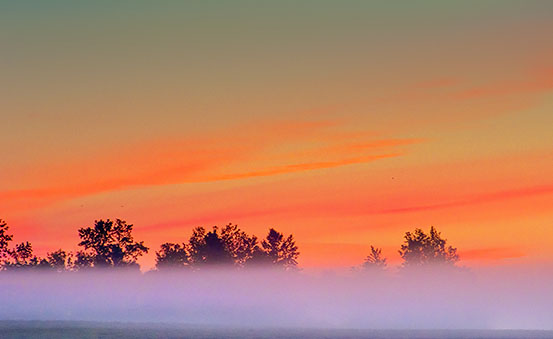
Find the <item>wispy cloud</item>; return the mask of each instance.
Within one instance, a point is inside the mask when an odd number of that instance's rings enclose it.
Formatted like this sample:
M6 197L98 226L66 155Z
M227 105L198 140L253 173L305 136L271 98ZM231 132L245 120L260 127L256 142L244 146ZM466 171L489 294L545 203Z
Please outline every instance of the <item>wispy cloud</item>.
M342 159L335 161L318 162L293 164L270 168L262 170L242 173L228 174L220 175L222 176L209 177L199 181L203 182L210 181L231 180L273 175L298 172L312 170L330 168L355 164L365 163L381 159L396 157L402 154L398 153L393 154L386 154L353 158Z
M539 186L534 186L488 193L482 193L455 200L419 205L407 206L384 209L372 211L372 213L381 214L407 213L449 208L480 204L498 201L548 194L553 194L553 185L541 185Z
M352 198L344 197L332 197L315 202L300 202L280 204L268 208L255 205L244 205L239 208L216 209L179 219L166 221L140 228L143 230L156 231L179 228L188 228L199 225L260 218L270 216L278 219L284 216L297 220L298 218L364 216L372 216L392 214L404 214L442 210L461 207L467 207L489 203L513 200L553 194L553 185L544 185L492 192L483 192L455 199L443 197L437 200L445 200L438 203L415 204L398 206L399 202L407 200L400 195L391 201L385 203L386 207L376 206L373 200L360 200L356 197ZM422 191L419 200L428 199Z
M518 247L487 247L485 248L479 248L471 249L459 250L459 254L462 261L469 261L486 262L507 259L524 257L526 254L523 250Z
M479 86L461 90L453 94L454 98L467 100L468 99L476 99L490 97L507 96L521 94L527 94L545 92L553 89L553 71L550 69L544 69L537 72L533 72L523 79L516 79L499 82L490 83L486 85Z
M69 159L65 163L45 164L36 164L35 178L26 178L26 182L37 182L36 187L8 190L0 193L0 202L13 208L24 208L42 205L69 198L144 186L236 180L337 167L370 162L401 155L404 151L395 148L421 141L413 139L373 139L355 131L351 132L350 138L345 138L347 127L342 122L330 121L285 121L279 122L240 126L224 130L213 136L192 138L144 141L139 144L128 144L116 145L115 149L102 149L88 159L79 160ZM297 152L301 147L307 151Z

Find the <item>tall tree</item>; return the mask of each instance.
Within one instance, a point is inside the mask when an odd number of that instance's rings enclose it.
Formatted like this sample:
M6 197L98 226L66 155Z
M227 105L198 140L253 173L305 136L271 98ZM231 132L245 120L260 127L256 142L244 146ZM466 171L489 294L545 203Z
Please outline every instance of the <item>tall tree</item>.
M32 244L29 242L24 242L17 244L13 248L9 248L9 244L13 239L13 235L9 234L8 235L9 227L3 220L0 220L0 269L13 270L27 269L41 267L48 268L48 263L46 259L42 259L34 255Z
M69 253L68 264L69 269L75 271L79 271L89 269L93 267L94 263L94 258L95 260L94 254L81 250L74 253Z
M224 227L221 232L221 239L225 245L226 248L232 257L236 265L243 266L252 257L257 244L257 236L250 236L246 233L238 228L238 226L230 223Z
M9 229L8 225L4 221L0 220L0 269L14 270L35 268L48 269L53 269L57 271L63 271L67 269L68 259L67 253L61 249L53 252L47 253L47 258L40 258L35 255L34 256L32 244L29 242L23 242L16 245L12 248L9 248L9 244L12 240L13 236L7 233Z
M380 248L375 248L375 247L371 245L371 252L366 258L362 266L364 269L369 270L383 270L386 268L387 264L387 260L382 254L382 249Z
M61 249L60 249L53 252L49 252L46 257L46 261L49 267L50 268L56 271L60 272L65 271L68 269L69 263L69 256L66 252Z
M257 266L261 266L269 264L280 267L286 270L297 268L297 259L300 254L292 234L285 238L283 234L271 228L266 238L261 242L261 247L257 246L255 249L249 264Z
M214 225L212 231L206 232L205 228L201 227L195 228L189 242L189 252L191 265L195 267L208 266L232 266L234 263L233 256L230 252L225 243L218 233L218 227Z
M217 226L213 226L212 230L208 231L203 227L196 227L193 231L188 243L180 245L171 243L163 244L159 252L156 253L157 259L157 265L160 268L164 266L183 266L188 265L196 268L208 266L231 266L242 267L253 255L254 251L257 246L257 238L254 236L250 236L236 225L229 223L221 229Z
M39 267L46 267L49 265L45 259L41 259L33 254L33 248L31 242L23 242L18 244L12 249L7 250L9 253L8 258L10 259L4 261L4 267L9 270L29 269Z
M91 259L93 267L120 267L139 266L136 262L139 257L148 252L149 248L145 246L143 241L139 242L135 242L132 235L133 225L119 219L112 221L109 219L105 220L96 220L94 227L82 228L78 230L81 241L78 245L83 247L84 251L78 253L77 255L83 263Z
M189 255L185 244L165 243L161 245L160 250L156 252L156 269L160 270L175 269L184 268L189 265Z
M13 260L11 264L17 267L26 266L30 266L34 264L37 259L33 254L33 250L32 246L30 242L23 242L16 245L14 249L10 250L10 256Z
M203 227L197 227L193 229L191 237L189 239L188 250L189 258L191 265L196 266L204 261L204 258L202 258L202 248L205 247L205 243L206 229Z
M9 234L8 235L9 227L6 222L1 219L0 220L0 264L7 257L9 253L8 250L9 243L13 240L13 235Z
M422 229L418 228L413 232L406 232L404 238L405 240L399 252L404 261L403 264L404 267L416 267L434 265L449 265L453 266L459 259L456 248L447 245L447 240L441 237L441 233L432 226L428 235Z

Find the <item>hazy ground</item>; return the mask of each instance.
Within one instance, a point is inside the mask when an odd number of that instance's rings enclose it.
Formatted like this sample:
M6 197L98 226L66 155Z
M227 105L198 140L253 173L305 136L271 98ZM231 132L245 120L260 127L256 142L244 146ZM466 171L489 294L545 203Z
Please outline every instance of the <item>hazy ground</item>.
M553 338L553 277L550 270L520 271L509 270L496 272L443 271L394 274L323 273L258 271L219 271L152 273L110 271L82 273L34 273L0 274L0 338L283 338Z
M170 324L124 323L66 322L18 321L0 321L0 338L119 338L418 338L445 338L450 339L473 338L553 338L553 331L482 330L355 330L321 329L289 329L269 328L261 329L210 327L200 327Z

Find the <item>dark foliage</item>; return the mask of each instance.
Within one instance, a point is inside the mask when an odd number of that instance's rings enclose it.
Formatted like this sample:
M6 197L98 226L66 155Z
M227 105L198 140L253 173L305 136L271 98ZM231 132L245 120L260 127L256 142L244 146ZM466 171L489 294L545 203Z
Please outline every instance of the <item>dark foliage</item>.
M33 255L33 250L32 246L30 242L23 242L16 245L14 249L9 250L9 258L10 256L9 266L16 267L27 267L34 266L38 265L38 258Z
M145 246L143 242L135 242L132 235L133 225L119 219L112 221L109 219L105 220L96 220L94 227L82 228L78 230L81 241L78 245L83 247L84 251L78 252L75 266L80 268L90 266L98 268L117 267L139 267L136 262L139 257L148 252L149 248Z
M189 266L189 257L186 244L164 243L156 254L156 269L160 270L169 269L174 269L185 268Z
M424 233L422 229L418 228L412 233L406 231L404 238L405 240L399 252L404 261L403 264L404 267L416 267L434 265L448 265L453 266L459 259L456 248L447 245L447 240L442 238L440 233L432 225L429 234Z
M0 220L0 269L10 270L47 269L52 269L56 271L64 271L68 268L69 262L69 258L67 253L61 249L47 254L47 258L40 258L34 255L32 244L29 242L23 242L18 244L13 248L8 247L13 238L14 237L6 232L10 229L9 228L6 223Z
M74 254L72 253L71 252L69 260L68 258L69 264L69 266L72 270L77 271L85 270L93 267L94 263L94 258L95 260L94 254L88 253L84 251L78 251Z
M47 253L46 261L48 264L49 268L59 272L65 271L70 268L70 257L67 252L60 249L59 250L52 252Z
M297 259L300 253L299 253L298 248L292 235L285 238L283 234L271 228L266 238L261 242L261 247L257 246L254 249L252 257L249 263L256 266L263 265L273 265L288 270L293 269L297 267Z
M236 225L229 224L221 229L215 225L210 232L203 227L198 227L194 229L188 243L184 244L164 243L156 254L156 269L161 270L168 268L179 268L190 267L197 269L208 267L232 267L236 268L251 267L277 267L288 269L296 267L299 253L292 235L286 238L280 233L271 228L266 239L259 244L256 236L250 236Z
M375 248L375 247L371 245L371 252L366 258L362 266L365 270L384 270L387 266L387 260L382 254L382 249L378 248Z
M281 268L287 270L297 267L298 249L292 234L286 237L272 228L260 244L256 236L250 236L236 225L230 223L221 228L215 226L208 232L203 226L194 229L188 243L164 243L156 253L156 269L160 270L190 267L196 269L211 267L227 267L239 268L257 266ZM28 242L21 243L10 249L9 244L13 238L8 232L9 228L5 222L0 221L0 269L46 269L58 272L69 271L77 271L95 268L125 267L138 268L137 259L149 251L143 242L135 241L132 234L133 226L120 219L95 220L94 227L79 228L78 233L81 240L78 244L82 249L76 252L66 252L61 249L48 253L44 259L34 255L32 245Z
M4 261L3 266L7 270L20 270L24 269L45 268L49 267L47 260L39 258L33 254L33 250L32 246L30 242L23 242L18 244L12 249L8 249L8 259Z
M189 242L189 246L190 264L195 267L216 266L230 266L234 265L233 255L232 254L221 237L218 233L218 227L214 226L212 231L206 232L205 228L201 227L195 228Z
M9 253L8 250L9 243L13 240L13 236L9 233L8 235L9 227L6 222L1 219L0 220L0 261L7 257Z
M228 224L221 230L221 239L233 259L234 263L240 267L244 266L246 262L252 258L254 251L257 246L257 237L248 235L243 231L239 229L237 225Z

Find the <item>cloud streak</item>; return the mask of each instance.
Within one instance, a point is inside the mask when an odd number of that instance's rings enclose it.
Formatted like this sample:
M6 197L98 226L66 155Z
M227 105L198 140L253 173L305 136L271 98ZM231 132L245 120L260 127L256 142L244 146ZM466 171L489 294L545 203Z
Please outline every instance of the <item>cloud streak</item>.
M197 139L142 142L138 145L117 145L117 150L103 150L91 159L52 164L42 164L47 175L41 176L42 171L37 169L35 178L27 178L29 182L40 182L42 187L9 190L0 192L0 202L10 205L14 208L25 208L45 205L60 200L106 192L145 186L193 183L201 183L262 177L337 167L365 163L398 156L404 153L397 148L421 142L416 139L374 139L353 131L349 139L345 138L345 134L335 128L344 128L343 124L331 121L300 121L261 125L254 129L247 125L242 127L240 136L234 137L234 129L222 131L218 136ZM280 147L292 149L305 148L306 152L281 152ZM329 140L324 145L314 144L314 140Z
M259 208L244 206L240 209L233 208L228 210L216 210L200 215L188 218L164 222L140 228L146 231L156 231L180 228L188 228L193 226L254 218L269 216L285 215L297 218L309 218L315 216L319 217L323 216L330 217L382 215L393 214L406 214L470 206L532 197L537 196L553 194L553 185L544 185L476 194L466 197L443 202L404 206L398 206L392 201L389 207L371 207L371 201L346 200L342 199L338 202L335 198L331 201L308 204L295 205L282 205L269 208ZM401 197L397 197L396 201L402 201ZM422 195L419 199L425 199Z

